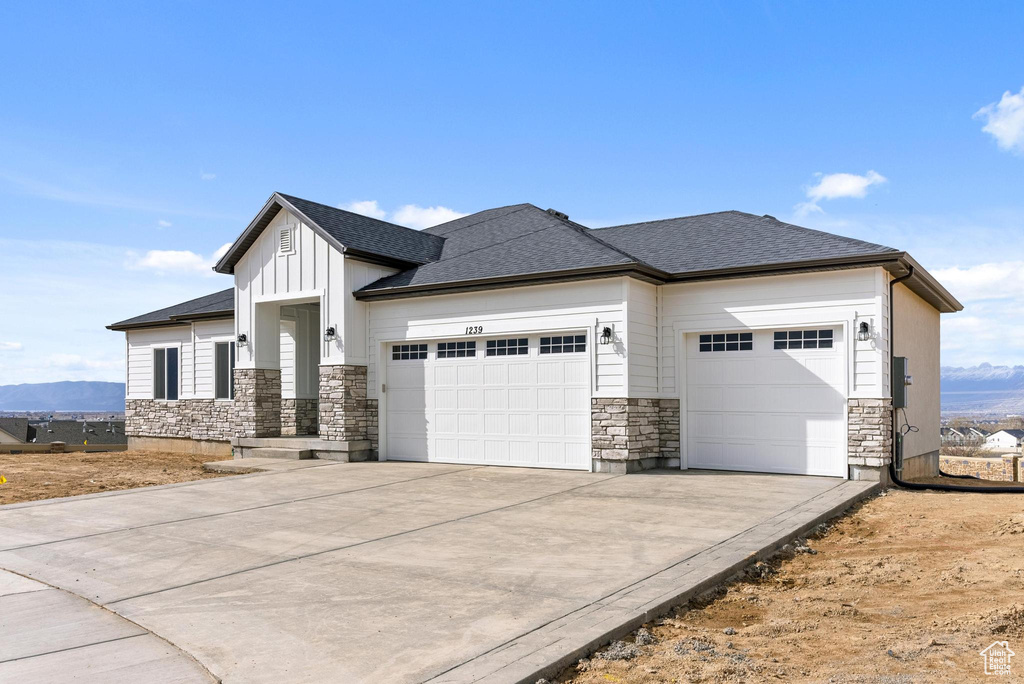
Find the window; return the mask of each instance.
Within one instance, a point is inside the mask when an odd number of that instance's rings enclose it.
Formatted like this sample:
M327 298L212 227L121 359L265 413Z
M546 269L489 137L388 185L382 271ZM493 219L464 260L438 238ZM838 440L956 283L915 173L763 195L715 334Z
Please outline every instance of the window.
M437 358L452 358L475 357L476 345L476 341L462 341L456 342L438 343Z
M528 338L513 338L511 339L488 340L486 343L486 356L528 355Z
M392 345L392 360L422 360L427 358L427 344L402 344L402 345Z
M778 331L774 332L774 349L833 349L834 331L830 329L824 330L806 330Z
M174 347L154 349L154 361L153 365L154 373L154 399L178 400L179 379L178 348Z
M750 351L753 349L753 332L741 332L734 333L703 334L699 336L699 352Z
M540 354L586 352L586 339L585 335L564 335L566 336L544 337L540 337Z
M220 342L215 344L215 399L233 399L234 393L233 371L235 366L235 344L227 342Z

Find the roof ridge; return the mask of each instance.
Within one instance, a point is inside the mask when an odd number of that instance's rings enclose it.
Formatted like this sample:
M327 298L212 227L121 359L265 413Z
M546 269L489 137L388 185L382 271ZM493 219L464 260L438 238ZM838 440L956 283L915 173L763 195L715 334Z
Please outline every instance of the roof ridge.
M482 213L496 211L513 207L519 207L500 216L504 217L516 213L529 207L538 208L530 203L521 203L481 210L472 214L455 219L424 229L424 231L435 229ZM475 222L454 229L449 233L455 233L491 220L493 217L483 218ZM447 235L437 235L433 233L427 233L433 236L447 239Z
M571 220L567 218L563 219L561 217L552 215L557 219L564 221L570 228L575 230L582 235L608 249L626 257L635 263L656 270L660 270L634 255L629 253L623 249L616 247L593 235L594 230L577 222Z
M288 200L297 200L324 208L332 211L336 211L366 219L374 222L411 231L422 235L423 231L412 228L374 217L362 214L301 197L290 195L278 191L274 193ZM434 238L441 237L432 234L426 233Z
M724 210L722 211L706 212L704 213L659 219L609 226L590 229L593 230L609 230L617 228L624 228L642 225L687 219L723 214L734 213L759 218L757 215L737 210Z

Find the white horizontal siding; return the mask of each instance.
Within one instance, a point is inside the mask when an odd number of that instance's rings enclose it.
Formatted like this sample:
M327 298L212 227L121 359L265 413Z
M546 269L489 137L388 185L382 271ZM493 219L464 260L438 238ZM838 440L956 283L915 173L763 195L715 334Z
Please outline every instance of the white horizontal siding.
M215 398L215 343L220 342L233 342L234 330L232 320L202 321L194 324L195 381L191 396L195 398Z
M127 376L126 398L131 399L153 399L153 349L157 347L178 346L182 349L180 360L180 373L181 391L179 396L184 398L186 387L190 390L193 380L191 357L192 336L191 325L134 330L127 332ZM187 349L189 361L187 365L184 357Z
M381 342L408 339L434 339L465 336L467 326L481 326L484 331L475 338L542 330L551 331L585 329L593 331L596 326L610 325L620 332L625 329L624 278L612 278L589 281L369 302L369 396L377 397L377 363L378 347ZM627 396L624 367L625 349L623 344L596 345L596 395L618 397Z

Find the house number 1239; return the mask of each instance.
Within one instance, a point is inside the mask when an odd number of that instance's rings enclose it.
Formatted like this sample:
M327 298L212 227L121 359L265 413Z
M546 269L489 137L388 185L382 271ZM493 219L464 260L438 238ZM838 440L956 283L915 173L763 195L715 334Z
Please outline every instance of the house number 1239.
M476 334L480 334L484 331L482 326L468 326L466 330L465 334L470 335Z

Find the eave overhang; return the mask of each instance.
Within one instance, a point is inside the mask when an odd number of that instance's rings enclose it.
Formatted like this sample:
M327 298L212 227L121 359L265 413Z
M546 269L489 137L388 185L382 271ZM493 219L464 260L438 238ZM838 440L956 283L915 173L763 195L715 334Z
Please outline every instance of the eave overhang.
M964 308L943 286L905 252L883 252L879 254L719 269L670 274L646 265L634 264L518 275L496 278L356 291L353 296L360 301L374 301L427 296L484 290L622 276L632 277L658 285L676 283L790 274L859 268L881 267L894 274L900 275L909 271L908 265L914 265L915 276L903 283L942 313L958 312Z
M242 257L255 242L281 209L286 210L296 216L335 249L352 257L382 265L404 269L413 267L420 264L379 255L365 253L349 249L317 224L279 193L274 192L260 211L212 269L216 272L223 274L233 274L235 266Z

